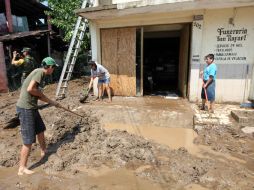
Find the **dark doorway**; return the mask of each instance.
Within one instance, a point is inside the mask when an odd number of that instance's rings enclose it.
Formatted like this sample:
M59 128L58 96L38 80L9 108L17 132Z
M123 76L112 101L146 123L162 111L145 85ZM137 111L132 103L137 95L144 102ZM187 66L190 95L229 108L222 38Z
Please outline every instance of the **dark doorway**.
M173 36L172 33L168 36L164 34L170 34L170 32L150 32L148 33L144 33L144 60L143 64L144 68L144 73L143 77L144 85L143 90L144 88L144 95L166 95L172 92L177 92L178 88L178 81L179 59L180 39L180 35L175 31Z

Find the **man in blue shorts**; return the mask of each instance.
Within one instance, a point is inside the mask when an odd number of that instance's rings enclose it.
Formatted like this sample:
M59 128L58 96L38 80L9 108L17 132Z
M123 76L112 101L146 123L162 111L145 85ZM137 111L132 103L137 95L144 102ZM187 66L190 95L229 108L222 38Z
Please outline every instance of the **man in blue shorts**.
M28 157L31 150L32 145L36 140L36 135L40 145L42 158L46 152L46 146L45 142L44 131L46 130L45 125L38 111L38 99L42 101L46 102L54 106L59 107L60 105L56 102L51 100L47 97L39 90L39 86L42 82L45 75L51 75L53 72L55 67L57 66L55 62L51 57L46 57L48 58L44 58L42 62L43 68L39 68L32 71L26 78L23 83L21 90L19 99L17 103L17 114L18 114L21 126L21 132L23 144L20 155L20 164L18 172L18 175L29 174L35 173L28 169L27 166Z
M215 83L217 72L217 67L214 62L214 55L212 54L208 54L205 58L207 64L203 72L200 73L203 74L203 82L201 95L202 101L202 105L201 110L205 110L205 104L207 98L210 103L210 105L209 109L211 113L214 113L214 109L215 93Z
M98 100L102 100L103 90L103 85L104 83L107 91L108 97L108 102L110 102L112 101L111 96L111 90L109 85L110 83L110 75L107 69L101 65L95 62L95 61L91 61L87 64L89 64L91 68L91 80L89 86L89 90L91 89L93 82L96 77L98 77Z

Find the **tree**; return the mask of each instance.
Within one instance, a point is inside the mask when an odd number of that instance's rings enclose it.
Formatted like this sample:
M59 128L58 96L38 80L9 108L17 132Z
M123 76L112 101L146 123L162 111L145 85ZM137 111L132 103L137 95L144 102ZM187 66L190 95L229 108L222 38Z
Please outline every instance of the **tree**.
M83 2L83 0L47 0L49 8L52 10L50 11L46 11L46 14L50 16L50 23L65 32L64 38L64 41L69 42L70 42L76 22L78 17L74 12L75 9L80 9ZM90 48L90 39L88 29L83 39L84 43L82 43L81 50L78 56L75 66L74 70L81 73L84 73L83 69L83 65L88 63L87 62L87 51L86 52L83 50L87 50ZM39 0L42 2L45 0Z
M82 2L84 1L80 0L48 0L48 6L50 7L51 11L46 11L46 14L50 16L51 18L49 22L65 32L64 39L66 42L70 41L78 16L74 13L74 10L77 9L81 8ZM89 39L88 40L88 35L85 35L85 41L84 48L87 48Z

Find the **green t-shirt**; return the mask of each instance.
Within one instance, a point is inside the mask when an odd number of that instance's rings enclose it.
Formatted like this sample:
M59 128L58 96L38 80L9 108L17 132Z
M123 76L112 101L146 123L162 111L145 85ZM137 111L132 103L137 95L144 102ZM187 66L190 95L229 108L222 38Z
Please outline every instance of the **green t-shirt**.
M36 69L36 64L34 58L29 55L28 55L24 58L23 69L23 74L24 72L27 76L28 75L35 69Z
M37 107L38 97L31 95L28 91L27 93L27 89L29 85L32 80L36 81L38 83L38 87L42 81L45 74L43 69L41 68L40 68L32 71L28 76L23 83L21 90L20 96L18 101L17 104L18 107L26 109L37 109Z

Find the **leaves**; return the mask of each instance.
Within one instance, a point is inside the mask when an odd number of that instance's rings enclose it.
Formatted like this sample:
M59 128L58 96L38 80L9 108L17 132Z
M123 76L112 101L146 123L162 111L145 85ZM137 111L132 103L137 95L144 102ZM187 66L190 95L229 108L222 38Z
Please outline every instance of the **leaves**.
M76 14L75 16L74 10L77 9L81 8L82 2L84 1L80 0L48 0L48 4L52 11L46 11L46 14L50 16L51 17L50 22L52 24L61 29L65 32L64 40L66 41L70 41L78 16ZM86 42L88 42L87 39Z

